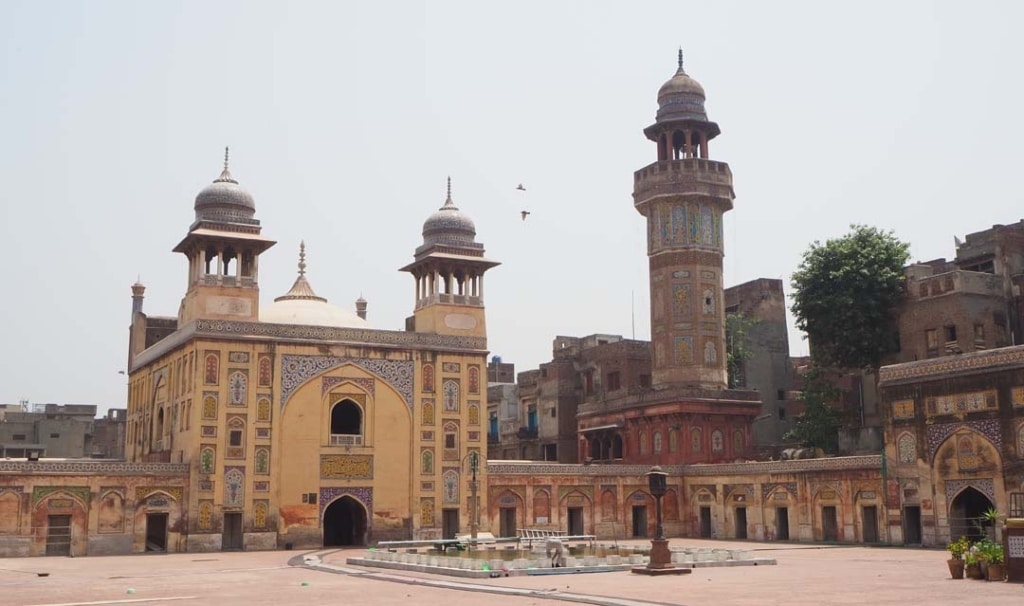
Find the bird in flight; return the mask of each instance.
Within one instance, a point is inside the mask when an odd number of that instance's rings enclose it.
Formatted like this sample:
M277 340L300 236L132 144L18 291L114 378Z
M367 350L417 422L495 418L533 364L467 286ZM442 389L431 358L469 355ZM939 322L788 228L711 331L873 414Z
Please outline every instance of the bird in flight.
M521 191L526 191L526 189L522 183L520 183L516 188L516 190Z
M531 214L530 211L526 211L524 209L521 213L522 220L525 221L527 217L527 216Z

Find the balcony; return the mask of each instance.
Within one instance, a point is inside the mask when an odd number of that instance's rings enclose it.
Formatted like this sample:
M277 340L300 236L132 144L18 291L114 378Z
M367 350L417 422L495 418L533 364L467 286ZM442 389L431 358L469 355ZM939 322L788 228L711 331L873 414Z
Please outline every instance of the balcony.
M500 442L500 437L498 434L494 434L488 433L487 440L488 444L499 444Z
M522 439L537 439L539 433L537 427L520 427L517 432L517 438Z
M341 434L330 434L330 446L363 446L363 435Z

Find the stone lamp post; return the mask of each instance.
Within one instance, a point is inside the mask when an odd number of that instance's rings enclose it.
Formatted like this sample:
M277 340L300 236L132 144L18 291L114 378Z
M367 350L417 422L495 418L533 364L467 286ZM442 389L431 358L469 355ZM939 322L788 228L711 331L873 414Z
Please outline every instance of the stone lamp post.
M649 562L646 567L633 567L631 572L655 576L673 574L671 575L687 574L692 571L687 568L676 568L671 561L671 553L668 546L668 541L664 536L661 500L667 491L667 474L658 466L654 466L646 475L648 479L649 492L654 497L656 505L656 530L655 537L651 540L652 545Z

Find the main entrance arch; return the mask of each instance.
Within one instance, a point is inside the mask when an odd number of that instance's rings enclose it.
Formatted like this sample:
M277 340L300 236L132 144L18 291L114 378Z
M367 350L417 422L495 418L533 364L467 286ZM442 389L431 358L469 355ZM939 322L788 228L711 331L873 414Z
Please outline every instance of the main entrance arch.
M366 544L367 526L367 515L366 510L360 502L354 498L346 495L339 498L333 502L326 508L323 518L323 546L354 546Z
M993 507L991 500L984 494L969 485L959 493L950 504L949 521L951 541L965 535L972 540L977 540L987 536L987 532L982 523L982 515L989 509Z

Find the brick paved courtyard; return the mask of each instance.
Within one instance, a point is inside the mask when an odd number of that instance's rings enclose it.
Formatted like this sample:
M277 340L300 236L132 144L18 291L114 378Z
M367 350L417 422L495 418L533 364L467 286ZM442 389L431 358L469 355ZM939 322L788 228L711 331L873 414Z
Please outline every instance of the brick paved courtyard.
M345 604L442 604L452 606L488 604L517 605L568 603L621 604L809 605L830 604L1024 604L1024 585L949 579L944 551L895 548L829 547L673 539L674 546L750 548L756 555L777 559L775 566L698 569L683 577L650 578L626 572L466 580L424 574L385 572L346 566L345 558L362 550L321 552L325 563L344 569L340 572L326 572L288 565L302 560L298 552L213 553L72 558L17 558L0 560L0 602L3 606L93 604L180 604L184 606L318 603ZM504 590L505 594L491 593L487 590Z

